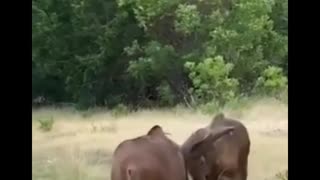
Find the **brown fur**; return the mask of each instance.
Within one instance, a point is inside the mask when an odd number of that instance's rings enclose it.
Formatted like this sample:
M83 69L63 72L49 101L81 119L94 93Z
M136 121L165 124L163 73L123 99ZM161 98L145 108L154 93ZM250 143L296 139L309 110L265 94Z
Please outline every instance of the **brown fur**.
M230 119L225 117L221 112L220 114L216 115L210 125L204 128L199 129L193 134L189 137L182 147L182 149L188 149L196 141L203 138L204 134L209 133L214 133L224 127L229 127L231 126L235 128L230 134L224 136L210 144L210 146L206 146L207 149L204 150L201 155L196 157L188 158L186 164L187 168L194 180L203 180L205 176L207 180L247 180L247 166L248 158L250 150L250 141L248 133L246 127L240 122L236 120Z
M134 139L126 140L119 144L114 153L111 176L111 180L166 180L164 179L173 180L186 180L185 175L186 176L183 158L178 145L166 137L160 126L156 125L157 126L152 127L146 135L135 138Z
M183 155L179 146L167 137L160 126L156 125L149 130L147 134L133 139L126 140L119 144L114 153L111 174L111 180L187 180L187 172L185 167L185 163ZM203 138L196 141L188 150L188 155L197 157L206 147L222 135L234 129L233 128L227 127L220 130L218 134L210 133L206 133Z

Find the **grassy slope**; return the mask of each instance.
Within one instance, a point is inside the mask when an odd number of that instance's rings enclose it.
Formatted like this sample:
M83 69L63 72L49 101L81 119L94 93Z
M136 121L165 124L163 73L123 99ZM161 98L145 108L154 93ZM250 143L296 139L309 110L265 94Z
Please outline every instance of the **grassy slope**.
M32 164L33 168L32 172L34 180L51 180L55 179L64 180L76 179L87 180L104 180L109 179L109 175L111 156L114 149L122 140L140 135L145 133L155 124L162 125L165 131L171 133L170 137L177 142L181 143L189 136L192 131L209 123L211 116L196 113L181 109L170 110L148 110L135 113L116 119L111 116L109 112L97 112L88 117L84 117L79 113L66 109L55 110L53 109L41 109L33 112L33 118L36 119L43 117L53 116L55 121L53 129L51 132L44 133L39 130L37 121L33 121L33 138L32 142L33 150ZM288 148L287 131L288 129L287 106L271 101L259 101L240 113L239 111L225 110L226 114L231 117L240 118L249 129L252 143L251 152L249 162L249 180L262 180L273 176L274 174L287 168L288 164Z

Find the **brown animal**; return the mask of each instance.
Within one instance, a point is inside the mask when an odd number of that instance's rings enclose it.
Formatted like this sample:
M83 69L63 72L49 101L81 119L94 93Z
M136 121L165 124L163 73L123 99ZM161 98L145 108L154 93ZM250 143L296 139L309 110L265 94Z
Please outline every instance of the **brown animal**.
M247 179L247 174L248 158L250 150L250 141L248 132L245 126L240 122L236 120L227 118L221 113L214 117L210 125L204 128L202 128L193 133L181 147L183 153L186 161L186 166L194 180L245 180ZM190 156L189 149L194 146L193 144L199 140L197 139L203 139L203 136L209 132L212 133L224 127L230 127L230 126L234 127L234 131L230 134L226 135L222 137L218 140L205 147L208 149L203 149L201 156Z
M167 137L159 125L156 125L151 128L147 134L133 139L126 140L119 144L114 153L111 174L111 180L187 180L187 171L186 171L184 158L179 145L178 145ZM190 147L189 155L193 157L198 157L206 146L225 134L233 130L233 127L226 127L218 130L214 133L207 133Z

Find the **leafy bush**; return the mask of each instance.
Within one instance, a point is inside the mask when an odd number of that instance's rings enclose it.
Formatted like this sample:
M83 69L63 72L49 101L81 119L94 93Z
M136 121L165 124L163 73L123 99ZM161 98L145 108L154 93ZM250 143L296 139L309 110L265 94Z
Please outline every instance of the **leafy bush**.
M39 128L44 131L46 132L51 130L53 127L54 122L53 117L48 118L38 119L38 121L40 124Z
M197 99L200 103L206 103L214 101L220 105L222 105L226 102L234 98L236 94L238 83L236 79L229 77L229 72L233 69L233 65L230 63L225 63L222 56L217 56L214 58L208 58L201 62L197 64L193 62L188 62L184 65L189 71L189 77L193 84L194 88L189 89L193 95L194 94Z
M198 109L203 113L206 114L213 114L219 111L221 108L218 103L211 101L213 102L209 102L204 104L199 105Z
M262 74L258 79L256 83L256 89L258 92L262 92L263 94L272 95L276 95L283 91L287 88L287 79L283 74L283 72L281 68L273 66L270 66L264 70Z
M240 96L235 98L234 98L224 104L223 106L214 101L209 102L205 104L199 105L199 109L202 113L209 114L213 114L219 111L232 111L232 113L238 115L236 116L241 117L243 114L244 110L245 110L251 107L251 103L252 104L257 100L253 97L244 97Z
M180 4L178 7L178 9L176 11L177 18L175 22L175 27L177 31L182 32L186 34L189 34L197 30L197 28L199 28L201 19L197 10L197 9L196 5L188 5Z
M192 99L187 91L191 88L192 93L199 104L204 104L214 101L222 104L240 93L250 95L256 88L274 95L286 82L278 72L271 72L278 77L269 77L267 71L279 71L270 69L266 70L268 66L282 68L287 75L288 63L288 39L287 35L288 21L288 0L279 0L263 1L259 0L223 1L141 0L93 1L74 0L70 1L56 1L32 0L32 94L33 98L41 96L53 103L66 102L76 103L79 110L85 110L91 107L104 106L111 108L119 102L139 108L142 104L159 105L171 105L172 99L168 97L168 87L160 85L166 80L174 94L174 104L182 103L189 104ZM189 72L190 79L187 74L183 71L187 61L193 67ZM158 97L157 88L161 98L152 98L152 103L145 103L152 97ZM188 80L192 81L192 86Z

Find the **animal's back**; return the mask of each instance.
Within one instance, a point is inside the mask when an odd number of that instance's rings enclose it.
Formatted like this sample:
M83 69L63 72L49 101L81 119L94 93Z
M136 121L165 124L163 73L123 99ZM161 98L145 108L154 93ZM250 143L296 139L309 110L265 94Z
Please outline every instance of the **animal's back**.
M170 146L165 140L159 139L153 139L149 137L141 137L134 139L125 141L119 145L115 151L114 155L114 159L112 167L111 180L178 180L185 180L178 176L184 173L184 166L182 156L179 155L179 151L174 146Z
M225 118L226 119L215 121L212 123L211 128L216 129L214 128L221 127L227 127L231 126L235 128L232 134L231 134L224 136L214 143L219 144L228 144L228 147L235 147L236 149L240 149L250 146L250 140L247 128L241 122L237 120Z

